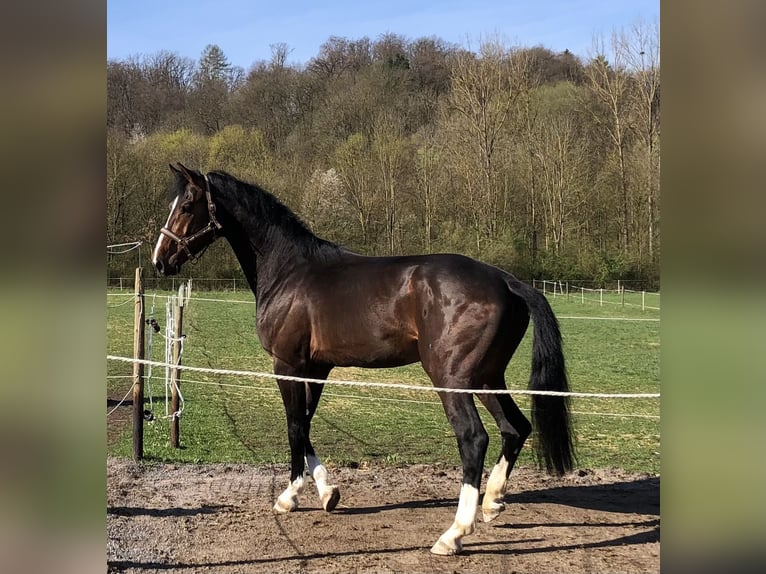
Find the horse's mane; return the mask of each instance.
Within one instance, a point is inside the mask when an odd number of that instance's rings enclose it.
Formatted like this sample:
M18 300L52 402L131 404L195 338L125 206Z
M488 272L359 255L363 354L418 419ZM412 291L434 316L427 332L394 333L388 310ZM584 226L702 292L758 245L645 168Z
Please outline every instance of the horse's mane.
M258 185L243 181L224 171L216 170L208 173L208 177L215 177L215 186L221 188L227 196L238 198L236 208L240 212L232 215L242 220L251 219L256 223L266 223L272 229L279 229L280 235L272 235L272 239L280 243L299 244L306 254L317 255L324 252L337 252L338 246L333 243L316 236L298 216L286 206L275 196ZM274 248L278 250L282 245L275 245Z

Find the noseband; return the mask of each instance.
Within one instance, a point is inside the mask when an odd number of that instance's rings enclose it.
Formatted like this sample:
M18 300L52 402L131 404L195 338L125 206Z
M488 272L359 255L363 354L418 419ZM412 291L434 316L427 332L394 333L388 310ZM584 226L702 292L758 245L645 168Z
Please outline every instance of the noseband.
M165 227L160 228L160 233L175 241L179 249L184 251L187 255L190 262L194 263L214 241L217 233L222 227L215 215L216 208L211 197L209 181L207 175L203 175L206 183L205 193L206 197L209 215L209 221L207 225L191 236L182 238L177 235ZM213 237L211 241L204 245L201 250L196 253L192 253L189 247L190 243L196 240L204 237L212 232Z

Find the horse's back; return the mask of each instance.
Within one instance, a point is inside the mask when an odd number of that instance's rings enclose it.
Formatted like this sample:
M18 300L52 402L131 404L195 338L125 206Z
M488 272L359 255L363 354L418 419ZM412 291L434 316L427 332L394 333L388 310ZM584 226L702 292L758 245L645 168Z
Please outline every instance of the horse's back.
M314 359L349 366L396 366L421 360L428 371L437 361L449 365L484 356L495 346L501 330L507 330L513 316L525 330L528 319L523 303L508 290L504 271L462 255L438 254L433 255L390 257L349 256L345 261L315 269L313 278L304 282L306 292L303 296L309 309L311 337L311 354Z

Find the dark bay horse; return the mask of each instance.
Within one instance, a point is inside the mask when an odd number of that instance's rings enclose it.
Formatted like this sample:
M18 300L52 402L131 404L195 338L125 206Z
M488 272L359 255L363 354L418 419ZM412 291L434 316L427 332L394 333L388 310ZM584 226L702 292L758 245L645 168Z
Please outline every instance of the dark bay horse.
M219 170L204 174L178 164L170 167L175 174L174 201L153 253L153 262L160 274L174 275L186 261L196 259L217 237L226 237L238 259L256 299L256 326L261 344L273 359L274 373L325 380L334 366L393 367L420 361L436 388L505 389L504 372L532 317L534 328L530 389L567 392L568 386L559 326L543 294L497 268L460 255L446 254L413 256L371 257L358 255L314 235L294 214L271 194ZM502 435L502 453L491 471L481 506L485 522L502 512L506 482L523 445L535 426L534 443L538 459L549 472L561 474L573 468L574 452L567 397L533 394L531 424L508 394L476 394L494 418ZM463 479L455 520L430 549L437 554L458 554L462 549L462 537L473 532L488 439L471 394L439 392L440 399L456 437L463 468ZM324 386L320 383L299 383L277 380L286 412L291 458L290 482L273 507L280 514L296 509L307 465L326 511L333 511L340 498L338 487L332 484L310 440L310 425Z

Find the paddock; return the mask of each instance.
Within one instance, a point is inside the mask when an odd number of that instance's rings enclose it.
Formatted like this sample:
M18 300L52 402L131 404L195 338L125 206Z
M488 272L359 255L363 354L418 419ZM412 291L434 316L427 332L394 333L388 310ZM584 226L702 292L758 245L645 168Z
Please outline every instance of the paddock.
M113 572L490 572L655 572L659 570L659 401L577 399L573 406L581 463L574 473L555 479L536 471L528 452L509 480L505 512L492 523L477 522L476 532L466 541L465 555L450 558L431 556L427 545L453 513L460 470L454 455L454 440L435 397L426 391L402 393L379 389L327 387L317 436L344 496L334 514L324 513L315 497L305 496L297 513L276 517L270 506L284 485L286 444L281 417L268 418L278 400L273 380L259 381L188 372L181 378L187 405L182 420L181 449L171 449L167 422L160 417L146 427L147 461L139 466L129 460L129 404L118 408L108 419L109 445L107 526L109 570ZM659 323L657 311L548 296L561 321L575 391L656 392L658 388ZM196 291L187 309L185 365L266 370L252 327L253 303L243 293ZM131 307L128 294L113 290L108 298L108 352L129 355ZM330 378L355 378L428 385L415 367L389 370L339 370ZM109 361L110 411L130 386L119 374L130 372L130 364ZM527 342L509 367L509 388L520 388L528 374ZM168 291L147 294L147 312L156 296L155 314L160 320ZM154 410L162 414L162 386L154 382ZM423 435L403 436L399 427L417 428ZM156 341L154 360L163 358Z
M379 464L331 469L345 495L334 513L325 513L316 499L309 497L297 512L279 516L272 511L273 500L281 491L288 465L200 464L155 463L139 466L127 459L108 459L107 553L109 572L323 573L350 572L474 573L549 572L587 573L608 572L659 572L659 476L615 470L580 470L561 478L550 478L527 466L513 471L505 499L507 510L491 523L478 522L475 533L465 542L464 554L454 557L433 556L427 549L452 516L457 498L455 487L461 472L457 466L441 464L391 466Z

